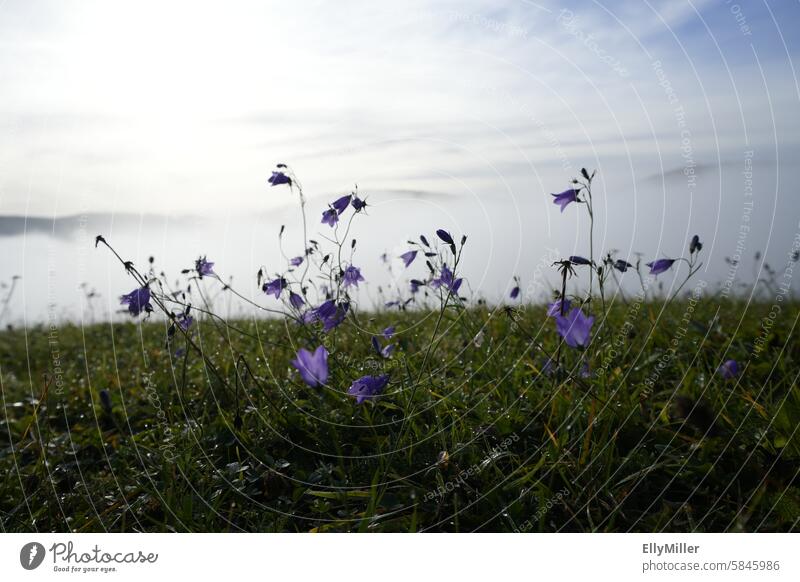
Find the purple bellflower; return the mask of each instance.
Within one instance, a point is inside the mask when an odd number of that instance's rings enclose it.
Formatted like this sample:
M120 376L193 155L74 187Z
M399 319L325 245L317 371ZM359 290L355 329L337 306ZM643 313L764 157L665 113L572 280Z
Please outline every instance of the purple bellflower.
M294 292L290 292L289 301L292 306L296 309L301 309L305 304L304 298L298 294Z
M292 180L287 175L282 172L273 171L272 176L268 179L268 183L269 183L273 186L284 184L292 185Z
M517 299L520 293L520 287L517 285L511 290L510 294L510 298L513 300Z
M280 296L283 290L286 289L288 284L285 278L281 277L266 283L262 286L262 290L268 295L273 295L277 300Z
M321 223L326 224L333 228L338 222L339 218L338 214L335 209L331 208L330 209L323 211Z
M395 347L394 344L387 344L386 346L382 347L379 340L377 336L372 336L371 341L373 348L377 354L383 358L389 358L394 351Z
M344 320L349 309L349 303L342 303L338 305L332 300L327 300L318 307L307 313L304 317L304 321L308 323L319 321L323 323L323 328L326 333L337 327Z
M556 323L557 331L569 346L575 348L588 346L591 336L591 330L594 320L594 316L585 316L582 310L578 306L570 311L566 316L556 316Z
M440 277L431 281L430 284L432 288L437 289L440 287L444 287L451 291L453 294L457 294L463 280L462 278L455 279L454 275L447 265L443 265L441 271Z
M291 361L292 365L297 369L305 383L312 388L323 385L327 382L329 373L328 364L328 351L324 346L320 346L312 353L304 348L302 348L298 351L295 359Z
M573 202L577 202L578 191L574 189L569 189L557 194L550 194L554 197L553 204L559 205L562 213L569 204Z
M658 275L670 269L675 261L674 259L659 259L652 262L646 264L650 269L649 274L654 275Z
M565 314L569 311L571 304L570 299L559 299L554 302L549 304L548 305L548 309L546 313L547 317L556 317L561 315L562 311L562 302L563 304L563 311Z
M379 395L385 388L389 380L389 375L381 375L379 376L365 376L354 381L348 390L348 394L356 398L356 403L360 404Z
M289 261L289 262L292 267L296 267L300 266L303 262L304 258L302 256L298 256L293 258Z
M346 195L339 198L331 204L332 208L340 215L345 211L350 204L352 197L351 195Z
M733 380L738 376L740 371L738 363L734 359L729 359L720 366L717 371L724 379L729 380Z
M367 205L366 201L361 199L357 196L353 196L351 203L355 211L355 212L359 212L364 209Z
M414 261L417 257L418 251L412 250L400 255L406 268L410 266Z
M153 307L150 303L151 293L148 287L145 286L134 290L128 294L121 296L120 300L122 305L127 305L130 315L137 316L143 311L149 313L153 311Z
M205 256L197 259L195 265L195 269L200 277L214 275L213 267L215 263L207 261Z
M188 331L188 330L194 322L194 318L187 313L183 312L177 316L176 321L177 325L184 331Z
M353 286L358 287L359 282L365 281L364 277L361 274L360 269L354 266L350 265L345 269L343 277L345 287Z

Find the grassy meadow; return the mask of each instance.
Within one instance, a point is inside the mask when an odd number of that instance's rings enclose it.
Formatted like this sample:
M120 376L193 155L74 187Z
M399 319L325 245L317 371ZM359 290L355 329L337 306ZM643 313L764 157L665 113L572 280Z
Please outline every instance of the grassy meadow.
M127 323L13 329L0 333L0 383L4 413L0 419L0 523L3 531L66 531L457 532L792 531L800 518L800 389L797 384L800 350L794 337L800 304L786 301L778 317L770 317L771 303L750 303L711 296L700 299L616 301L595 322L590 350L562 348L544 306L490 308L482 305L353 314L329 334L313 331L328 350L330 375L324 386L312 388L301 380L291 362L299 346L308 344L293 321L275 319L228 322L198 315L189 336L174 333L165 319L140 318ZM388 373L390 381L381 396L360 404L346 391L355 377ZM392 355L381 354L370 342L371 332L394 325ZM717 371L721 361L736 359L740 373L728 379ZM560 366L552 370L547 358L559 358Z

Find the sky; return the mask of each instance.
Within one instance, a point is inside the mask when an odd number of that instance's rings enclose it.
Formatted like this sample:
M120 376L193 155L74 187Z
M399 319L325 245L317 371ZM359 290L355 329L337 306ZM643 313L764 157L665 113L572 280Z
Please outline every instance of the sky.
M266 181L276 163L289 163L303 183L314 216L334 197L357 187L372 203L369 221L360 232L372 254L362 260L372 267L380 251L402 252L403 240L440 225L470 236L473 284L489 295L504 293L513 274L526 278L554 249L563 255L585 253L587 220L576 207L560 214L548 195L566 188L582 167L596 169L597 247L650 257L677 256L696 232L706 241L708 279L719 281L729 271L724 257L758 252L779 265L800 228L792 170L798 162L800 88L794 64L800 41L794 24L800 21L800 2L669 1L613 2L444 1L432 2L156 2L4 0L0 10L0 217L28 217L20 233L12 218L0 220L5 252L0 261L2 273L24 272L30 299L47 254L70 256L68 245L91 237L46 234L48 224L114 224L137 260L157 251L174 267L203 252L231 258L231 269L243 274L255 265L276 260L274 229L285 222L297 232L296 199L284 188L269 188ZM110 281L100 265L89 265L80 275Z

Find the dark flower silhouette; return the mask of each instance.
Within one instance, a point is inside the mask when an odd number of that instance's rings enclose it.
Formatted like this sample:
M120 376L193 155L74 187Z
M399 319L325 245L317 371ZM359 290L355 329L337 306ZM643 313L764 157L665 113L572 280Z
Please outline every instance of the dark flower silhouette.
M292 180L287 175L282 172L277 172L273 171L271 176L267 181L273 186L284 184L292 185Z
M628 268L632 268L634 266L625 260L617 259L612 266L620 272L626 272Z

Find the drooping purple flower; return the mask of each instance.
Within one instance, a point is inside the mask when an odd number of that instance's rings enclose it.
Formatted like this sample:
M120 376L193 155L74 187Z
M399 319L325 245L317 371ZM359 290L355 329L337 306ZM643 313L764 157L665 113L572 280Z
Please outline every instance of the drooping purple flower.
M634 266L628 262L621 259L617 259L614 263L614 268L621 272L626 272L628 268L632 268Z
M344 285L345 287L354 286L358 287L359 282L363 282L365 280L360 271L360 269L354 266L350 265L345 269L343 277Z
M349 205L352 198L352 195L346 195L339 198L331 204L332 208L340 215L344 212Z
M422 281L415 279L411 279L410 282L410 291L412 294L416 294L421 286L425 285Z
M548 305L548 309L546 315L550 317L555 317L559 316L563 313L567 313L570 309L571 303L569 299L559 299L554 302L549 304ZM563 304L563 310L562 307L562 302Z
M590 260L580 256L570 256L569 259L570 262L576 265L591 265L592 263Z
M586 379L590 378L593 376L593 372L592 372L590 367L588 361L585 361L582 366L579 373L580 377Z
M331 299L324 302L315 309L313 311L315 317L322 321L329 318L335 316L337 308L335 301Z
M188 330L194 322L194 318L187 313L183 312L177 316L176 321L177 325L184 331L188 331Z
M213 267L215 263L207 261L205 256L197 259L195 265L195 269L200 277L214 275Z
M384 347L382 347L379 340L377 336L372 336L371 341L373 348L378 355L383 358L389 358L393 352L395 348L394 344L388 344Z
M517 299L520 293L520 287L517 285L511 290L510 294L510 298L513 300Z
M365 376L354 381L348 390L348 394L355 397L357 404L361 404L368 399L371 399L379 395L385 388L389 380L389 375L381 375L379 376Z
M355 211L359 212L367 206L366 201L361 199L357 196L353 196L351 203Z
M323 212L322 217L321 223L327 224L333 228L338 222L339 218L338 214L335 209L329 208Z
M280 298L281 293L286 288L288 284L285 278L281 277L278 278L266 283L262 286L262 290L268 295L273 295L276 299Z
M396 329L395 326L389 326L383 330L382 335L385 339L391 339L395 333Z
M143 311L149 313L153 311L153 307L150 303L151 293L148 287L145 286L134 290L128 294L121 296L120 300L122 305L127 305L130 315L137 316Z
M304 316L304 322L309 323L320 320L323 324L323 328L326 333L330 331L336 327L344 320L349 309L349 303L344 302L337 305L334 300L327 300L319 306L308 313Z
M591 336L591 330L594 320L594 316L585 316L581 308L577 307L570 311L567 315L556 317L556 323L557 331L569 346L575 348L588 346Z
M724 379L729 380L733 380L738 376L740 371L738 363L734 359L729 359L720 366L717 371Z
M292 365L297 369L305 383L312 388L323 385L327 382L329 374L328 363L328 351L324 346L320 346L312 353L304 348L302 348L298 351L295 359L291 361Z
M454 241L450 233L442 229L438 229L436 232L437 236L444 242L449 245L455 245Z
M650 269L649 274L654 275L658 275L670 269L675 261L674 259L659 259L652 262L646 264Z
M578 191L574 189L569 189L557 194L550 194L554 197L553 204L559 205L562 213L567 206L571 203L577 201Z
M296 309L301 309L305 303L304 299L298 294L294 292L290 292L289 301L292 306Z
M292 179L282 172L273 171L271 176L267 181L273 186L284 184L292 185Z
M289 262L292 267L296 267L300 266L303 262L304 258L302 256L298 256L293 258L289 261Z
M453 293L457 293L463 281L462 277L455 279L454 275L447 265L443 265L441 271L439 278L434 279L430 281L430 286L435 289L443 286Z
M404 253L400 256L404 263L405 267L409 267L417 257L418 251L416 250L411 250Z

